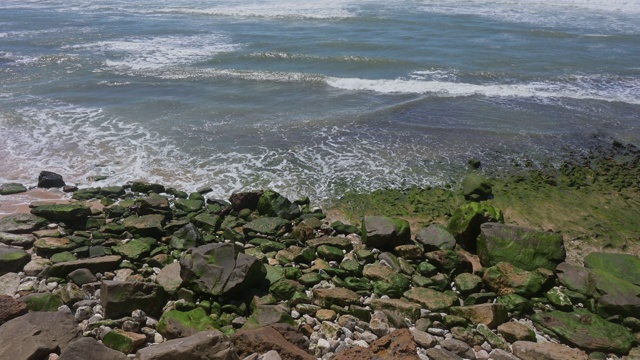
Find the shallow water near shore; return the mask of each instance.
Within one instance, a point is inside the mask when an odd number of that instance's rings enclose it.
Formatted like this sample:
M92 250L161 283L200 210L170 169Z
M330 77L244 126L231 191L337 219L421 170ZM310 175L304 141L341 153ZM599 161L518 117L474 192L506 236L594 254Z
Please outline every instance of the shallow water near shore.
M460 178L467 158L480 158L489 170L526 159L553 162L571 152L589 149L599 139L613 138L636 144L640 143L640 1L598 1L566 0L550 4L518 0L360 1L225 0L213 3L198 1L7 1L0 3L0 180L33 183L41 169L63 173L67 182L91 185L119 184L134 179L144 179L191 190L207 185L223 198L240 189L271 187L290 197L332 198L348 191L367 191L389 187L440 185ZM98 175L109 176L96 184L86 178Z

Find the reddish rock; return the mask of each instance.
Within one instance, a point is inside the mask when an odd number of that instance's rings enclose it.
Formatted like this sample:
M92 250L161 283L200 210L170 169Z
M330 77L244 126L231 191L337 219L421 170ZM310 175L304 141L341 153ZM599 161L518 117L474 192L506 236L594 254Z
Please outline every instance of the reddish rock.
M246 357L254 353L264 353L271 350L277 351L283 360L315 360L316 358L290 342L277 330L273 326L268 326L257 329L249 330L241 330L235 333L231 339L240 358Z
M399 329L377 340L371 344L370 348L353 348L337 355L333 360L410 360L418 360L419 358L416 351L417 347L413 335L409 329Z
M561 344L549 343L540 343L524 341L518 341L513 344L513 353L519 358L523 360L586 360L588 357L586 353L581 350L572 348Z
M28 312L27 306L25 303L15 299L13 297L6 295L0 295L0 325L12 319L25 314Z

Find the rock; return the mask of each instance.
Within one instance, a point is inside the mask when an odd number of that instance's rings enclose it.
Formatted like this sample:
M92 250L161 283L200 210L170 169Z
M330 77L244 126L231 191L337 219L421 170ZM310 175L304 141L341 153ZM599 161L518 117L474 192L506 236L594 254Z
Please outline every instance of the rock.
M14 234L6 232L0 232L0 243L11 246L15 246L25 248L29 248L34 244L35 239L32 235L28 234Z
M217 296L240 291L244 291L260 283L266 276L265 266L256 258L239 251L243 250L230 243L214 243L191 249L182 255L180 261L182 279L195 291Z
M369 348L365 348L355 347L347 350L337 355L334 360L398 360L418 360L417 350L417 346L413 338L411 331L407 329L399 329L373 342Z
M456 244L456 240L453 236L444 226L435 224L419 230L416 234L415 240L424 246L425 252L440 250L453 250Z
M504 350L509 350L509 344L493 332L484 324L480 324L476 327L476 331L485 338L486 341L490 344L492 348L498 348Z
M588 358L587 354L580 350L571 348L561 344L549 343L539 343L524 341L518 341L513 344L513 354L522 360L587 360Z
M364 219L364 226L366 231L363 233L362 240L364 244L371 248L386 249L392 249L397 246L407 244L410 240L411 236L409 224L406 220L377 216L366 216Z
M25 314L28 312L27 306L25 303L15 299L13 297L6 295L0 295L0 325L12 319Z
M532 229L494 223L486 223L481 225L481 234L478 239L477 250L481 263L485 266L492 266L500 262L508 262L524 270L532 271L538 268L545 268L555 272L557 265L565 260L566 254L562 235L555 233L537 231Z
M149 255L152 249L157 243L155 239L147 237L143 238L139 238L131 240L124 244L112 247L112 250L118 254L122 255L126 259L135 261L139 261L144 257Z
M490 328L494 328L508 320L508 315L506 307L501 304L478 304L480 305L462 306L452 307L449 309L450 313L467 319L473 323L474 325L483 324Z
M20 282L20 276L16 273L11 272L4 275L0 276L0 295L4 295L13 296L17 293Z
M68 238L43 237L38 239L34 243L34 248L37 254L41 256L51 256L57 253L68 253L61 259L57 259L53 258L52 261L56 262L69 260L68 256L72 256L72 254L67 252L80 246L77 243Z
M48 222L46 219L29 213L14 213L1 218L0 219L0 232L15 233L15 234L28 233L44 228Z
M206 313L203 308L197 307L194 309L186 312L175 310L170 310L164 313L160 319L157 326L157 331L168 339L172 339L191 336L201 331L218 329L219 325L211 318Z
M194 224L200 228L206 231L215 232L219 230L222 220L220 216L218 215L207 213L202 213L193 218Z
M430 348L425 351L425 353L428 357L429 359L438 360L463 360L463 358L452 352L448 350L440 348Z
M158 214L151 214L153 215L131 216L124 219L123 224L126 230L131 233L140 237L145 237L160 238L163 234L163 227L165 220L164 215Z
M164 196L153 193L150 196L138 198L136 201L138 207L137 211L138 215L145 215L158 214L166 216L171 214L170 204L168 198Z
M50 267L48 271L48 276L54 277L65 278L70 273L75 270L85 268L89 270L94 274L107 272L117 269L121 262L122 258L116 255L110 255L112 256L107 256L64 262L55 264Z
M534 323L542 328L546 331L581 349L588 351L599 351L607 353L626 354L635 342L635 338L631 332L623 326L606 321L597 315L589 312L583 309L578 309L573 312L568 313L557 311L536 314L531 317Z
M147 314L154 315L159 315L166 302L164 292L161 287L154 283L144 282L133 282L108 280L102 282L100 290L101 292L101 304L106 318L117 319L121 317L130 315L133 310L143 309Z
M233 334L231 339L240 358L243 358L254 353L264 353L273 350L277 351L283 359L298 360L315 360L316 358L302 349L285 339L281 333L271 326L267 326L256 329L240 330Z
M469 273L473 270L473 266L469 260L460 252L449 250L439 250L426 253L425 256L428 261L436 266L441 273L449 275L454 275L467 272Z
M470 173L464 178L462 182L462 186L463 194L466 200L473 201L479 201L486 200L492 197L492 190L491 185L488 180L483 177L477 173Z
M88 337L82 337L69 343L67 347L61 352L59 360L85 360L89 359L94 360L127 360L128 358L125 354L119 351L113 350L92 338Z
M248 209L253 211L257 209L259 200L263 194L263 191L248 191L244 192L238 192L234 193L230 196L229 200L234 210L239 211L243 209Z
M180 264L176 262L177 263L172 263L165 266L161 270L157 275L156 280L158 283L167 293L172 294L176 293L180 288L183 281L181 277L181 268Z
M434 337L427 333L423 331L416 329L410 329L411 332L417 345L423 348L430 348L436 345L437 341Z
M507 341L512 343L518 341L536 341L536 335L534 331L528 327L518 322L513 321L509 321L502 324L498 326L497 330Z
M405 297L410 300L419 303L426 309L433 311L439 311L447 309L458 303L458 298L453 292L440 292L432 289L426 288L415 287L403 293Z
M640 258L630 254L608 253L601 253L595 252L589 254L583 259L586 267L610 273L635 285L640 286Z
M482 288L482 278L476 275L468 273L463 273L458 275L454 278L454 282L456 289L463 296L467 296L479 292Z
M135 359L140 360L239 360L234 347L228 337L218 330L200 332L188 337L170 340L156 345L139 350L136 354Z
M415 303L403 300L397 299L374 299L371 303L371 307L375 310L384 311L382 310L390 311L401 316L401 317L410 319L412 323L413 322L420 318L421 306Z
M51 221L77 221L85 219L91 215L91 209L87 206L80 204L50 204L48 205L43 205L32 208L31 212L33 215L41 217Z
M61 175L53 172L47 171L41 171L38 177L38 183L37 188L60 188L66 185Z
M183 211L187 213L190 213L198 211L203 208L204 204L203 200L181 199L179 198L174 201L174 204L175 208Z
M554 307L559 310L566 311L571 311L573 307L572 302L568 295L565 294L563 290L559 287L554 287L545 293L545 296Z
M254 329L279 323L286 324L294 324L294 319L290 316L289 311L281 306L275 305L261 305L256 307L256 308L246 322L242 327L244 329Z
M250 222L244 225L243 230L245 234L252 232L262 234L275 236L277 235L281 235L290 230L291 226L291 222L282 218L278 217L265 217Z
M476 252L476 240L480 234L480 227L483 223L492 222L504 223L504 219L501 210L490 205L473 202L464 205L457 209L452 216L447 227L456 240L464 249L472 252Z
M484 283L492 290L500 295L504 295L513 293L527 297L533 296L541 292L549 279L551 274L544 273L539 270L535 270L530 272L520 269L509 263L502 262L486 269L483 278Z
M31 257L24 249L17 247L13 247L0 244L0 275L4 275L11 272L17 272L21 271L24 266L30 261Z
M469 345L462 341L456 339L450 338L452 339L445 339L440 342L441 347L452 352L453 353L463 358L468 359L475 360L476 358L475 354L473 350Z
M80 336L76 321L73 315L68 312L32 312L13 319L0 326L0 359L44 359L51 353L65 350L69 343Z
M368 264L364 266L363 271L363 276L368 279L374 281L383 281L393 274L396 274L396 272L388 266L387 266L377 262L373 264Z
M325 308L329 308L332 305L345 306L352 305L360 303L360 296L356 293L352 291L345 288L337 288L322 289L322 288L313 289L313 299L316 304Z
M270 190L266 190L260 198L257 205L258 213L264 216L277 217L283 218L289 220L299 217L301 213L297 205L292 203L286 198L274 191Z
M336 247L328 245L322 245L317 247L316 251L317 251L319 257L328 261L334 261L341 262L344 256L342 250Z
M273 295L277 300L289 300L294 296L295 292L299 292L304 291L304 286L298 282L294 280L288 279L283 278L275 282L271 285L269 289L269 293Z
M489 354L489 358L495 360L522 360L511 353L501 349L493 349Z
M24 296L20 298L20 301L24 302L30 311L41 312L48 312L57 311L58 308L63 305L63 300L59 295L50 293L33 293Z
M144 194L151 192L159 194L165 192L165 188L163 185L154 183L150 183L141 181L136 181L134 182L133 182L131 187L131 191L141 193L146 193Z
M7 195L25 192L28 190L25 186L19 183L5 183L0 185L0 195Z
M80 268L69 273L68 276L69 279L79 286L89 283L97 282L98 280L94 274L88 269L84 268Z
M104 345L110 348L126 354L135 353L138 349L142 347L146 341L146 336L142 334L124 331L121 329L116 329L107 333L102 340Z
M592 296L596 289L596 285L595 274L591 271L583 267L574 265L567 263L562 263L557 266L556 271L559 282L564 286L570 290L575 291L583 295Z
M171 237L169 244L173 249L184 250L197 246L204 245L204 238L201 233L196 226L191 223L189 223L174 233Z

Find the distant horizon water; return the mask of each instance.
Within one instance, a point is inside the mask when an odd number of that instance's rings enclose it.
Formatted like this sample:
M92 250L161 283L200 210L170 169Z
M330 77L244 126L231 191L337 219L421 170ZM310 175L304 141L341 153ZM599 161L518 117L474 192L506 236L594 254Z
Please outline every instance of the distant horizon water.
M348 191L371 191L379 188L440 185L459 179L469 158L479 158L492 170L521 160L556 161L571 151L584 151L601 139L615 139L640 146L640 0L563 0L554 2L518 0L218 0L94 1L84 0L3 0L0 4L0 182L34 183L40 170L54 171L80 186L103 186L141 179L192 191L210 185L221 198L239 190L272 188L290 197L308 196L316 200L334 198ZM91 176L107 176L103 181L89 182Z

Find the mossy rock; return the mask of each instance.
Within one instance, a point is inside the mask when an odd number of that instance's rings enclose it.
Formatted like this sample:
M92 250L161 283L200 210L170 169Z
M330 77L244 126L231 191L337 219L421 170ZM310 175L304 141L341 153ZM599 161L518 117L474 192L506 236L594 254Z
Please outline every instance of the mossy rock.
M103 344L111 349L119 351L126 354L134 353L145 344L146 340L146 336L142 334L134 333L130 332L126 332L120 329L116 329L107 333L102 340Z
M463 205L454 212L448 224L447 228L453 235L460 246L469 251L476 252L476 241L480 233L480 227L483 223L492 222L504 223L504 218L501 210L491 205L484 203L478 203L474 202Z
M80 204L53 204L49 205L41 205L30 210L32 214L45 218L52 221L75 221L84 219L91 215L91 209L87 206Z
M8 195L25 192L28 190L25 186L19 183L5 183L1 185L0 186L0 195Z
M338 262L342 260L344 256L342 250L336 247L328 245L319 245L316 250L319 257L324 259L328 261L338 261Z
M58 295L53 294L49 293L35 293L22 297L20 300L24 302L27 306L30 311L41 311L46 312L57 311L60 306L64 305L62 298Z
M163 314L158 323L157 328L158 332L168 339L170 339L190 336L200 331L218 329L219 327L218 323L208 316L204 309L197 307L192 310L188 311L171 310Z
M112 248L115 252L130 260L139 260L143 257L149 255L151 250L157 243L156 239L150 238L140 238L129 241L125 244L116 246Z
M409 243L411 236L409 222L403 219L379 216L368 216L364 218L362 234L362 240L369 248L386 249L392 250L397 246Z
M587 351L599 351L607 353L626 354L635 343L635 336L627 329L623 326L609 322L598 316L583 309L577 309L576 311L568 313L560 311L556 311L536 314L531 317L535 324L551 335L559 337L570 344Z
M294 280L284 278L277 281L270 286L269 291L275 297L280 300L287 300L291 298L295 292L300 291L304 291L304 286L298 282Z
M280 217L265 217L252 221L248 223L243 227L243 233L248 234L251 232L262 234L275 236L283 234L291 229L291 223L290 221Z
M204 205L204 201L197 199L185 199L179 198L174 201L175 208L183 211L187 213L195 212L201 210Z
M301 215L298 205L292 203L287 198L272 190L266 190L260 198L257 205L257 209L259 214L270 217L280 217L289 220L295 219Z
M481 232L477 242L477 252L481 262L485 266L492 266L502 261L510 263L522 269L530 271L540 268L545 268L555 272L556 267L565 260L566 254L562 235L557 233L545 232L519 227L493 223L486 223L481 225Z
M256 307L253 312L242 327L242 329L254 329L278 323L282 323L294 325L294 319L290 316L289 312L281 306L275 305L262 305Z
M464 178L462 182L462 186L463 194L466 200L473 201L479 201L486 200L492 197L492 189L491 185L488 180L479 174L474 172L469 174Z
M635 285L640 286L640 258L631 254L607 253L594 252L585 257L584 262L586 267L604 271L610 273Z

